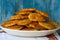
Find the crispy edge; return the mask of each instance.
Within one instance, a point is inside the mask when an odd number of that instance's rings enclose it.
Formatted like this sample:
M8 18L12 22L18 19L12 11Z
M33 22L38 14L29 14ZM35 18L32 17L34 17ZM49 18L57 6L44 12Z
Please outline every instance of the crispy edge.
M48 13L38 10L35 11L45 17L50 18L50 15Z
M30 23L31 21L29 19L25 19L23 20L18 20L17 25L26 25Z
M10 20L14 20L23 19L27 19L28 17L29 16L18 15L14 15L16 16L12 16L11 15Z
M17 26L19 25L14 25L9 27L8 28L8 29L19 30L20 30L25 27L21 25Z
M54 29L53 25L49 24L50 23L39 22L40 25L45 28L49 30Z
M6 21L3 23L2 24L3 27L8 27L16 24L16 20L8 20L10 21Z
M33 11L37 9L34 8L26 8L19 10L23 12L28 11Z
M60 25L59 24L55 22L50 20L50 21L47 22L52 25L56 28Z

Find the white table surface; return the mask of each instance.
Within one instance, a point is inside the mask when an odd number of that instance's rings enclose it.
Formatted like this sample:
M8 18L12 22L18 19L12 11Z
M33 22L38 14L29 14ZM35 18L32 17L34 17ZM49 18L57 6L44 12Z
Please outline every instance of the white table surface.
M18 37L6 34L7 33L0 33L0 40L48 40L48 38L46 37L42 37L34 38L30 38Z
M48 40L50 38L44 37L40 37L34 38L30 38L18 37L6 34L7 33L0 33L0 40ZM56 32L55 34L58 39L59 40L60 40L60 38Z

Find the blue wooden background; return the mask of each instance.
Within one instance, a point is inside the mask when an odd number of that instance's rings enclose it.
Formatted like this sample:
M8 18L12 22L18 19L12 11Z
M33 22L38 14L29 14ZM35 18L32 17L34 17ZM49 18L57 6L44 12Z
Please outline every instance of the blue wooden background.
M50 19L55 21L59 23L60 25L60 0L0 0L0 24L4 21L9 19L10 17L10 16L14 15L14 13L23 8L35 8L39 10L41 10L49 13L51 17Z

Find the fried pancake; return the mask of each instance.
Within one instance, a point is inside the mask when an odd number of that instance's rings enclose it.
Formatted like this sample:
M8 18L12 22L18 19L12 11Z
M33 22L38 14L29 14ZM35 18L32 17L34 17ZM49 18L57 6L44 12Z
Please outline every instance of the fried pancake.
M28 31L33 30L37 30L31 27L28 27L21 30L27 30Z
M2 25L2 26L7 27L11 26L16 24L16 20L8 20L10 21L5 21Z
M37 23L35 22L31 22L33 23L30 23L28 27L31 27L37 30L45 30L47 29L41 26Z
M16 12L17 15L23 14L21 15L27 15L31 13L29 12Z
M48 23L52 25L56 28L59 26L58 23L57 23L53 21L48 21Z
M50 15L48 13L40 11L41 10L37 10L35 11L45 17L50 18Z
M29 16L18 15L14 15L16 16L12 16L11 15L10 20L15 20L18 19L16 20L21 19L27 19L28 17Z
M35 8L26 8L19 11L25 12L29 12L28 11L30 12L36 10Z
M21 10L15 13L17 14L13 16L11 16L9 21L5 21L2 25L2 26L10 29L19 30L50 30L54 29L58 27L58 24L53 21L46 21L46 18L50 18L50 15L48 13L38 10L37 10L34 8L26 8Z
M9 27L8 28L8 29L19 30L20 30L25 27L20 25L18 26L19 25L14 25Z
M42 21L46 21L45 20L41 15L38 14L37 13L36 18L38 22Z
M29 14L28 18L32 21L37 21L36 16L35 18L36 14L32 14L34 13L30 14Z
M18 20L17 25L26 25L30 23L31 21L29 19L25 19L23 20Z
M26 14L26 15L31 13L32 12L36 10L35 8L27 8L23 9L15 13L18 14L19 15L20 14L24 14L22 15Z
M50 30L55 28L53 26L53 25L50 24L45 22L39 22L40 25L45 28Z
M31 21L45 21L45 19L40 15L35 13L31 13L28 17Z

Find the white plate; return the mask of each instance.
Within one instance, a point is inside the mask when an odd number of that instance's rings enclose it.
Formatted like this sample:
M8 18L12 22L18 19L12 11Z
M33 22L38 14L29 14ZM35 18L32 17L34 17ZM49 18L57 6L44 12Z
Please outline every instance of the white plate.
M36 31L28 31L16 30L9 29L1 27L3 30L9 34L17 36L27 36L32 37L41 36L45 36L51 34L55 32L59 29L60 29L60 27L57 28L52 30L48 30Z

